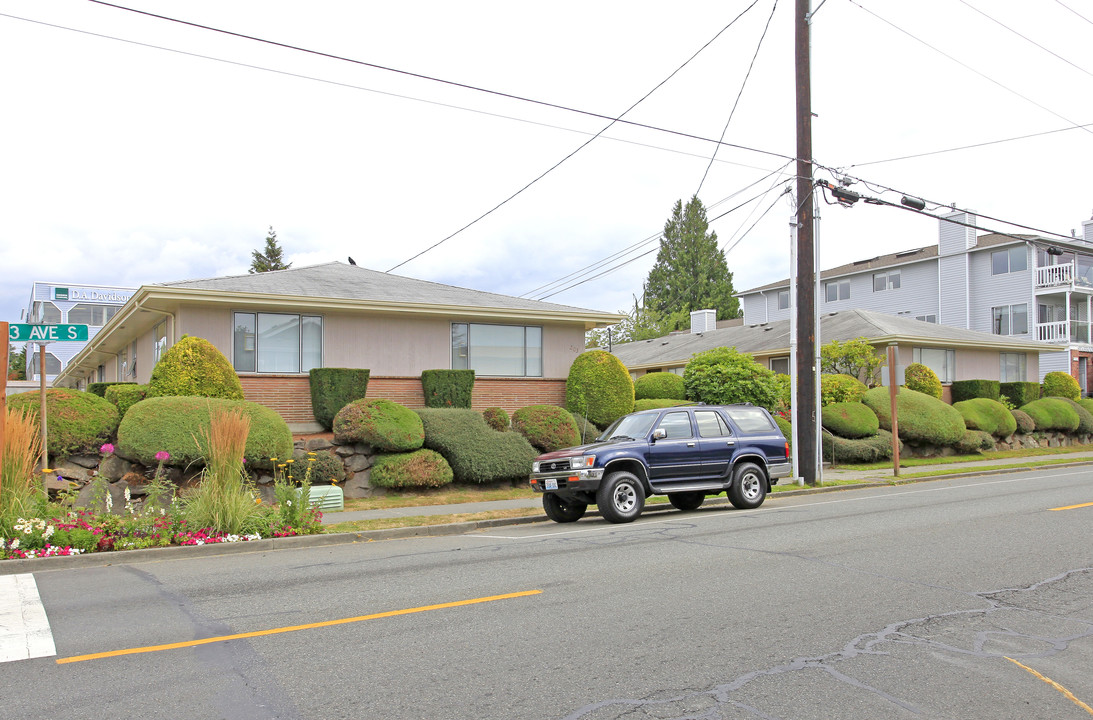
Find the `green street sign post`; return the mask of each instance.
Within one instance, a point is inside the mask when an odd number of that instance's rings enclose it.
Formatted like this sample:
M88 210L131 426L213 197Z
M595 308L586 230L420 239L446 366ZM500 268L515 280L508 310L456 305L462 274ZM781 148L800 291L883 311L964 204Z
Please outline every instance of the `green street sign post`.
M70 324L35 325L29 324L20 324L10 323L8 333L9 341L18 342L87 341L89 337L88 325Z

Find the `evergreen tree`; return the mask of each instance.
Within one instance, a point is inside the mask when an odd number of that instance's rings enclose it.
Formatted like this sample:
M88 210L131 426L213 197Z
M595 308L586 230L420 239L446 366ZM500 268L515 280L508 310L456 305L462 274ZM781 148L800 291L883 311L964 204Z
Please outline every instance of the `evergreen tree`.
M657 259L647 278L644 303L644 310L654 312L661 318L672 318L674 326L667 330L684 329L689 322L689 312L703 309L716 309L718 320L734 318L738 315L739 301L733 295L732 273L728 269L724 254L719 250L716 233L709 231L705 208L696 195L684 207L681 200L676 202L671 216L665 224Z
M252 274L277 270L283 270L291 268L291 263L286 264L283 260L283 251L276 238L276 234L271 225L268 235L265 240L264 252L252 250L252 263L248 273Z
M9 345L9 360L7 378L9 380L26 380L26 348L17 351L14 345Z

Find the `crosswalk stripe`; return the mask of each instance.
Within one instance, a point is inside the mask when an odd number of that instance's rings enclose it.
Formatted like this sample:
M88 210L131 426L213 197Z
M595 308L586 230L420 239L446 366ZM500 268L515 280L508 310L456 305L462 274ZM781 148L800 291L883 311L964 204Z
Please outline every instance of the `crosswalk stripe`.
M39 595L34 576L27 574L0 576L0 663L56 655L56 649L47 616Z

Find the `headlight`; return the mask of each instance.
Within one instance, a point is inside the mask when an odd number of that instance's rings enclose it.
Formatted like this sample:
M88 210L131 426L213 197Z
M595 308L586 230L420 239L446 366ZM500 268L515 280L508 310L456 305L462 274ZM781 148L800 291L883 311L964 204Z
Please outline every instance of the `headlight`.
M540 466L538 461L533 461L532 470L533 473L537 473L539 472L539 468Z
M570 465L571 469L577 469L591 467L595 464L595 455L588 455L581 457L570 458Z

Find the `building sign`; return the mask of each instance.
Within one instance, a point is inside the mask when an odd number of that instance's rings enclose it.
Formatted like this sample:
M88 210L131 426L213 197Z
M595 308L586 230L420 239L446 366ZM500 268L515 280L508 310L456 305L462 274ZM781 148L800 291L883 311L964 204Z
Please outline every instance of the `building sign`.
M129 300L136 290L126 290L83 287L53 287L53 300L78 302L82 301L116 303L122 304Z
M58 287L54 288L53 299L56 300L63 300L67 301L69 298L69 293L68 288L62 288Z

